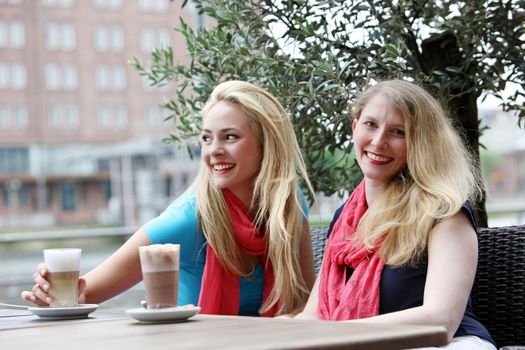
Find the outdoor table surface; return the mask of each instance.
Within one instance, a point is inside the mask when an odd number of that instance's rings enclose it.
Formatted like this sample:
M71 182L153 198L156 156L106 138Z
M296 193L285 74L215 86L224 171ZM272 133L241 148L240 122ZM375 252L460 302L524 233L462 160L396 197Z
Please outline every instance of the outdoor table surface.
M276 319L257 317L197 315L184 322L147 324L138 322L125 314L106 314L99 312L92 313L89 318L70 320L43 320L25 311L12 311L0 310L0 349L44 349L58 346L62 349L89 350L111 349L115 348L128 350L141 349L313 349L343 349L390 350L413 348L427 346L438 346L446 344L446 333L444 327L413 325L378 325L366 323L345 323L330 321L310 321L281 318Z

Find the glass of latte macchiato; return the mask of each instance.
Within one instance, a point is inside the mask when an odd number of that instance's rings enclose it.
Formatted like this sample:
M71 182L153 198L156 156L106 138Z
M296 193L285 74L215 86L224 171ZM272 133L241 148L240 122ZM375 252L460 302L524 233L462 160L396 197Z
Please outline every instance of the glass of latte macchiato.
M60 248L58 249L43 249L44 261L48 269L47 279L49 283L49 289L48 293L53 299L49 307L74 307L78 306L78 282L80 266L81 253L81 249L75 248Z
M152 245L139 247L141 265L146 294L147 308L152 309L166 308L178 306L179 265L180 244L154 244Z

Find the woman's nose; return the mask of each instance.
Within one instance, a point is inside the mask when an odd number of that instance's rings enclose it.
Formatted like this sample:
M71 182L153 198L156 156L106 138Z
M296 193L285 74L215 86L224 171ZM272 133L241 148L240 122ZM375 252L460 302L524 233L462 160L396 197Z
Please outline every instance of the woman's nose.
M224 153L224 151L223 144L218 140L213 140L213 141L210 146L210 154L214 156L220 155Z
M379 148L384 148L386 145L387 144L386 139L386 135L385 131L378 129L374 135L371 141L372 145Z

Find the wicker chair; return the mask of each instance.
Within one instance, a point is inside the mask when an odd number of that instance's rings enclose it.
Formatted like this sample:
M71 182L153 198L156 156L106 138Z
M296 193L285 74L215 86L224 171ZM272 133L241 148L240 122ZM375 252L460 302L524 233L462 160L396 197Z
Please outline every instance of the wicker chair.
M499 346L512 345L525 345L525 225L516 226L485 228L479 229L479 255L477 272L472 294L474 312L490 332Z
M487 328L499 346L514 345L525 345L525 225L517 226L485 228L479 229L479 254L478 267L472 294L474 313ZM316 274L319 271L325 247L327 228L315 228L310 231L314 254Z

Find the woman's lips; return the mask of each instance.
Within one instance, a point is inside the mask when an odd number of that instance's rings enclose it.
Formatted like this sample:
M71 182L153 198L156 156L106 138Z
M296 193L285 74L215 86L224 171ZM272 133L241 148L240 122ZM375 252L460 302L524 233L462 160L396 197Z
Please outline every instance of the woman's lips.
M212 167L216 172L225 172L230 170L235 167L235 164L227 163L216 163L218 164L213 164Z
M386 157L370 152L367 151L366 154L367 157L373 161L379 163L386 163L390 161L392 159L387 157Z

